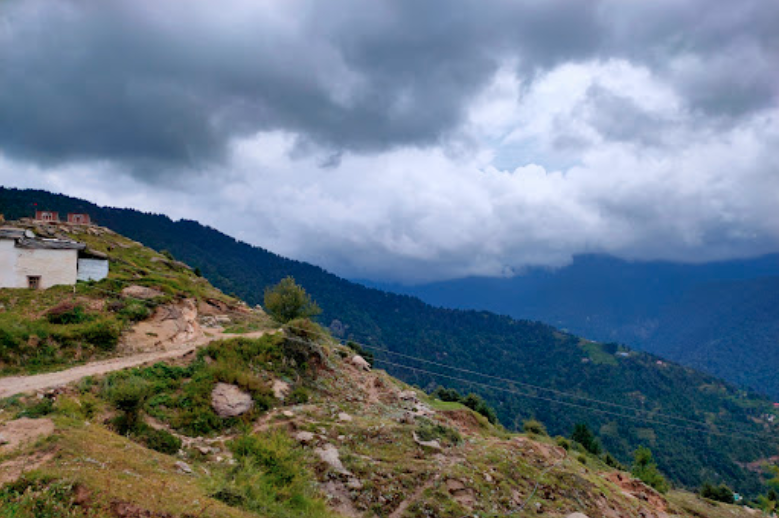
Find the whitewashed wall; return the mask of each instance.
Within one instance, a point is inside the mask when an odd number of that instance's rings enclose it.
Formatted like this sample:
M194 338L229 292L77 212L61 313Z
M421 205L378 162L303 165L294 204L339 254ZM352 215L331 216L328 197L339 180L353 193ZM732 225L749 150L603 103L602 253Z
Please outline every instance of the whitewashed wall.
M17 255L15 244L13 240L0 239L0 287L17 287L16 282L15 267Z
M28 287L27 276L41 276L40 288L45 289L57 285L75 285L77 278L77 272L78 250L48 249L22 249L16 248L18 254L16 268L16 287Z
M96 259L89 259L83 258L78 260L78 270L77 279L80 281L86 281L93 280L98 281L107 277L109 272L109 264L108 260Z

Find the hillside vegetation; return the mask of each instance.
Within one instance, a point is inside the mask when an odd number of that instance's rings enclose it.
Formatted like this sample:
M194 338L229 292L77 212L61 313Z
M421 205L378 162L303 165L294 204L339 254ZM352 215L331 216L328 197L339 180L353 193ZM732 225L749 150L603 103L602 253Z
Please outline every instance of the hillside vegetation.
M37 191L19 191L4 189L0 191L0 209L13 217L27 214L33 202L61 212L85 209L100 223L156 249L166 249L196 268L225 293L235 293L252 304L259 303L265 288L290 275L306 288L323 310L319 320L340 336L414 357L493 375L514 382L498 381L376 351L377 362L405 381L430 389L445 384L467 393L477 389L495 408L502 423L514 429L531 416L545 423L551 434L569 435L576 423L585 422L596 432L605 447L623 463L629 463L634 450L641 445L650 446L662 471L676 483L693 489L706 481L725 484L749 496L763 490L760 468L753 472L746 464L776 455L775 423L768 422L775 411L767 399L739 390L715 378L636 351L586 341L542 323L511 319L486 312L449 310L431 307L417 299L369 289L336 277L315 266L283 258L190 221L174 222L165 217L128 210L101 208L80 200ZM588 400L604 401L624 407L605 406ZM549 389L579 396L574 399ZM487 385L472 385L475 380Z
M630 262L602 256L580 256L570 265L558 270L532 269L514 278L467 278L409 287L386 284L386 289L419 297L432 305L464 309L482 309L512 316L537 319L595 340L626 343L763 393L779 401L779 305L779 255L700 265L690 265L659 262Z
M188 300L195 311L198 304L208 307L244 308L232 314L236 322L254 320L256 328L261 318L253 314L238 300L223 294L185 264L175 260L168 254L159 253L103 227L74 227L66 225L40 225L28 220L10 222L10 224L34 231L38 236L66 238L86 243L90 250L104 254L110 259L109 277L99 282L80 282L75 286L59 286L46 290L0 289L0 375L27 374L58 369L70 365L130 352L131 346L122 342L139 322L150 320L167 308L175 310ZM133 296L138 290L147 292L143 297ZM151 338L165 338L148 336L146 341L155 342ZM157 330L149 326L148 335ZM192 317L192 326L198 322Z
M137 368L91 379L38 396L1 399L0 432L6 439L0 456L0 518L27 518L47 516L136 518L309 517L382 517L386 518L536 516L564 517L576 511L591 517L751 517L745 508L706 500L685 492L659 493L568 440L550 438L541 431L529 435L509 433L463 405L436 400L378 370L368 371L349 348L339 345L313 324L299 320L282 332L256 339L236 338L209 344L188 361ZM253 405L238 416L220 417L211 399L214 389L227 382L249 396Z

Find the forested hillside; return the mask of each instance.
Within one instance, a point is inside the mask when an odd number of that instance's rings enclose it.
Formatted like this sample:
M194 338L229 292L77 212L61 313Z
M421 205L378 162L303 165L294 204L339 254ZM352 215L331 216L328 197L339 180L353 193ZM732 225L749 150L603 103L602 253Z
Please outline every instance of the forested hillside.
M252 303L261 303L264 288L290 274L309 291L323 309L322 322L344 332L342 336L389 348L393 351L510 379L516 383L499 382L387 354L378 358L500 387L496 390L384 363L398 377L430 389L437 383L483 394L497 409L502 422L510 427L533 415L545 423L553 434L568 434L576 422L586 422L598 432L606 448L625 462L638 445L644 444L653 449L662 470L679 483L693 487L705 481L724 481L747 495L759 491L760 475L741 467L743 463L777 454L774 428L764 418L773 408L767 399L740 391L713 377L661 361L656 357L607 344L588 342L544 324L484 312L441 309L430 306L415 298L383 292L346 281L309 264L286 259L191 221L173 222L168 217L120 209L101 208L83 201L39 191L0 190L0 211L11 217L29 216L33 204L58 211L87 210L98 222L158 250L166 249L199 270L215 285ZM588 400L572 398L545 389L553 389L591 399L604 400L623 407L601 405ZM640 409L648 413L637 413L624 407ZM699 422L708 423L703 434Z
M482 309L517 317L537 319L591 339L625 343L751 388L779 399L779 283L779 255L758 258L697 265L656 262L629 262L605 256L578 256L572 265L558 270L533 269L513 278L469 278L415 286L374 285L387 290L416 296L433 305L463 309Z

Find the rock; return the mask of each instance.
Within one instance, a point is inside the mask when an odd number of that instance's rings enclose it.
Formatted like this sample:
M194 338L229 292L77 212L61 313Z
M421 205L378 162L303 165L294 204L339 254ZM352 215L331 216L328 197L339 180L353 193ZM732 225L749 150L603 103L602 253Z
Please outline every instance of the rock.
M338 414L338 420L341 421L346 422L350 422L354 419L350 415L344 412L342 412Z
M485 473L484 476L485 481L489 483L491 483L493 482L493 478L489 473Z
M279 379L275 379L273 383L272 388L274 395L277 399L281 400L285 399L291 388L289 384Z
M287 418L294 418L295 415L294 412L293 412L289 410L285 410L281 412L281 415Z
M75 487L75 492L73 499L73 503L78 506L87 507L91 504L92 499L91 497L91 493L87 487L83 485L79 484Z
M371 371L371 366L361 355L356 355L351 358L351 363L356 367L362 370L367 371Z
M363 488L363 484L356 478L350 478L347 482L346 486L350 489L357 490L362 490Z
M300 431L295 435L295 439L299 442L303 444L307 444L315 440L315 436L313 433L305 431Z
M4 437L1 433L0 435L0 446L4 445L9 443L10 442L6 439Z
M137 285L133 285L123 289L121 293L126 298L135 298L147 300L164 295L161 291L155 289Z
M438 440L424 441L420 440L415 431L411 433L416 444L424 447L439 451L442 450L442 446Z
M177 468L176 469L183 473L191 474L192 472L192 468L186 463L182 461L178 461L173 465Z
M253 408L253 401L250 394L243 391L238 386L222 383L218 383L213 390L211 396L212 407L219 417L223 418L239 416L247 412Z
M319 456L319 458L330 466L340 474L351 475L344 467L340 459L338 448L330 444L326 444L323 448L318 448L313 451Z
M405 411L400 417L399 419L398 419L401 424L414 424L415 420L415 415L409 411Z
M210 447L204 446L198 446L196 449L203 455L209 455L211 452L212 454L212 449Z
M577 512L566 515L566 518L589 518L588 516L582 513Z
M403 401L407 401L415 403L419 402L418 401L418 397L415 391L411 390L401 391L398 395L399 399Z

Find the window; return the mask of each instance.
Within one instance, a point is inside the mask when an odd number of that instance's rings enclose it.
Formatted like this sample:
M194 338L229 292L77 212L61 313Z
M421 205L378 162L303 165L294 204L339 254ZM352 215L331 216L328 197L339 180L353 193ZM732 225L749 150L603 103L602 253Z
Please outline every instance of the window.
M28 288L31 289L36 289L36 290L40 288L40 284L41 278L40 276L29 276L27 277L28 281Z

